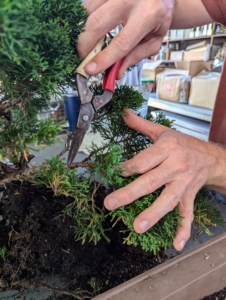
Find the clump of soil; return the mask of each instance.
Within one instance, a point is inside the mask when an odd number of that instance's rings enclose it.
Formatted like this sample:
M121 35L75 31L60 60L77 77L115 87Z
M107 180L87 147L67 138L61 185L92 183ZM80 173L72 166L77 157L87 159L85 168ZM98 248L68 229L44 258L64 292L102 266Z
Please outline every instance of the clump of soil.
M56 293L53 299L74 299L75 297L69 295L78 289L87 291L82 294L94 296L94 289L89 282L93 280L98 287L96 292L103 292L140 274L159 264L163 260L162 255L155 257L152 254L144 252L140 247L127 246L123 244L123 237L120 232L122 225L119 225L110 230L107 234L112 241L109 243L103 239L96 246L91 243L82 244L74 239L73 219L63 214L62 211L66 205L72 202L72 198L61 197L55 198L51 191L42 186L35 186L29 183L20 184L19 182L13 182L6 187L1 196L0 203L0 248L7 245L8 251L5 261L0 257L0 291L8 290L16 286L25 288L29 285L37 285L43 275L56 275L61 277L66 284L67 288L61 293ZM105 190L103 187L97 191L96 199L98 203L103 202L105 195ZM106 227L110 228L110 221L106 220ZM81 296L82 292L79 295L77 299Z

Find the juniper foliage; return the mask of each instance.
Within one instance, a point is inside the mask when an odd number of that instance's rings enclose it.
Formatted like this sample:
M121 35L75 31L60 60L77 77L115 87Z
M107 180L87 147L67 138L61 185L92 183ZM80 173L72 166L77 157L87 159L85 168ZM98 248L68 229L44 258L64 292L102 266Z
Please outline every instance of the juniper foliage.
M33 135L33 131L45 126L47 132L52 130L46 127L54 128L53 122L47 121L44 126L42 121L38 121L36 117L38 112L45 108L47 109L51 100L58 101L64 92L65 86L70 86L74 85L75 70L80 61L76 53L76 42L79 34L83 29L87 16L85 9L81 6L81 0L2 0L0 4L0 107L0 154L3 159L8 158L12 159L12 154L4 150L6 144L8 149L12 148L15 155L13 162L19 162L24 153L28 152L28 141ZM15 147L14 139L10 140L6 135L10 132L15 138L18 137L20 143L24 147ZM35 143L42 143L43 136L36 135ZM49 137L52 139L56 138L56 134ZM59 129L56 125L55 132ZM32 132L29 132L29 126Z

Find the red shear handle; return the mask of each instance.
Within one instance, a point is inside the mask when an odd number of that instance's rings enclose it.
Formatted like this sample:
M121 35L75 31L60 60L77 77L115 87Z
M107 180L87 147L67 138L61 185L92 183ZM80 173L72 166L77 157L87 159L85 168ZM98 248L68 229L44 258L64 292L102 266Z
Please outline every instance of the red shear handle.
M116 77L117 79L118 72L121 66L123 59L121 59L110 67L110 68L105 71L104 79L103 80L102 89L104 90L108 90L112 92L114 92Z

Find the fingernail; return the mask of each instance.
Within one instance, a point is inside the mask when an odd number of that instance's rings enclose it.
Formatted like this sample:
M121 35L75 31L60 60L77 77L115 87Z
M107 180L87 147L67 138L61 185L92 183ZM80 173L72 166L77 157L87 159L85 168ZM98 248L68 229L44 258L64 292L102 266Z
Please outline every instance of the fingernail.
M113 209L117 207L118 205L118 200L115 198L111 198L107 200L108 206L110 209Z
M97 67L97 63L93 62L91 62L87 64L86 68L85 68L88 73L91 72L89 73L94 73L96 71Z
M185 240L183 240L180 242L180 247L182 251L185 245Z
M142 220L140 223L140 227L143 232L147 230L149 226L149 222L146 220Z

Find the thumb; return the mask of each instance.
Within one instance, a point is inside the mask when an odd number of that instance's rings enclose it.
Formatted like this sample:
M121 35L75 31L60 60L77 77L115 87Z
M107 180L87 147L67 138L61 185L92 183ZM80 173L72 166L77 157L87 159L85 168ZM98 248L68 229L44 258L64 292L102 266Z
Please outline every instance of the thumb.
M152 122L134 114L130 109L125 109L122 116L124 121L128 126L136 131L137 131L148 137L154 142L159 138L161 134L172 129L169 128L165 126Z

